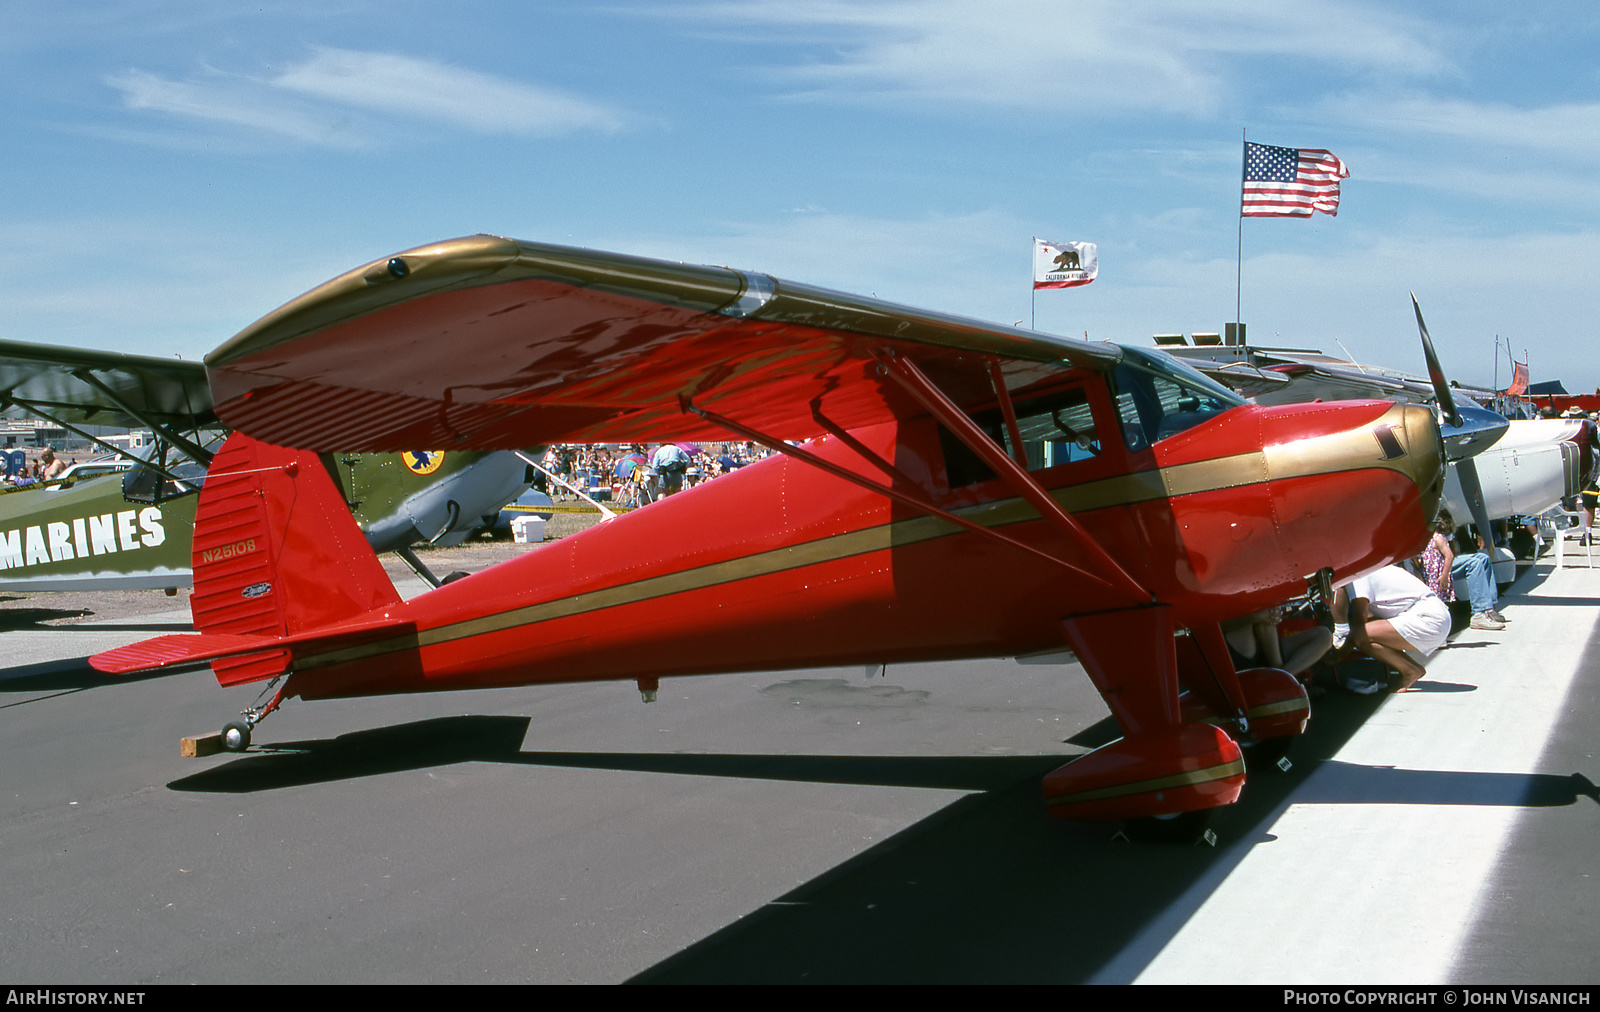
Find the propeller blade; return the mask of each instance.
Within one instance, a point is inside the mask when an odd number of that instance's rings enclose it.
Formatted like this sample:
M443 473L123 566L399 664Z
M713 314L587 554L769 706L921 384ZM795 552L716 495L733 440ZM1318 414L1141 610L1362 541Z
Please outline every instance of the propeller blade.
M1415 314L1423 346L1428 371L1441 412L1449 424L1458 427L1462 425L1462 419L1457 409L1448 383L1434 349L1417 300L1414 291L1411 295Z

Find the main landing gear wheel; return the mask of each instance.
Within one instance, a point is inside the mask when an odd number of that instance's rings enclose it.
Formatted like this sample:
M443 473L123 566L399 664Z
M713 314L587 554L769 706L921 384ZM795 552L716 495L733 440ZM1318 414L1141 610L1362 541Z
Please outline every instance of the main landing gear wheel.
M1209 808L1194 811L1162 816L1156 816L1124 820L1123 831L1130 840L1138 843L1171 844L1189 846L1203 841L1215 847L1215 835L1210 829L1222 809Z
M228 751L239 752L245 751L249 747L251 736L251 728L249 724L241 721L227 723L221 730L221 740L223 748Z

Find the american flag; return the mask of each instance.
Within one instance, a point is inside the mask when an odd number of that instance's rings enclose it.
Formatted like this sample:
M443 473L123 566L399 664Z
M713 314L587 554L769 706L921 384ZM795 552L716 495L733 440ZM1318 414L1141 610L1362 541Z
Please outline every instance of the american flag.
M1344 163L1328 151L1319 149L1294 149L1245 142L1242 208L1240 216L1282 216L1311 217L1313 210L1336 216L1340 195L1340 181L1350 174Z

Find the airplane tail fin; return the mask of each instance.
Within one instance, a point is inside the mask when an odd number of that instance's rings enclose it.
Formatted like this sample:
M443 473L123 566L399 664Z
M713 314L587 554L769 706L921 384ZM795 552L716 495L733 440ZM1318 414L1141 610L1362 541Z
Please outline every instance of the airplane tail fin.
M287 670L293 645L282 641L313 638L315 629L351 619L401 600L318 455L277 447L234 432L214 458L197 506L193 554L193 620L202 636L163 637L94 657L101 670L131 670L208 659L223 686L270 678ZM268 649L237 656L241 650L257 643Z

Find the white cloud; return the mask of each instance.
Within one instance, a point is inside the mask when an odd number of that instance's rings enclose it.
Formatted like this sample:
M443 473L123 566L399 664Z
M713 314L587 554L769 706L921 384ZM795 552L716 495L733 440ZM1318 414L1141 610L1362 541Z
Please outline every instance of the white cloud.
M1572 352L1600 312L1600 291L1593 286L1591 265L1600 259L1600 231L1481 234L1428 223L1375 235L1331 229L1307 251L1251 254L1243 265L1243 315L1255 343L1338 350L1338 340L1366 362L1401 369L1422 369L1407 291L1416 290L1451 376L1487 385L1492 379L1495 336L1511 339L1519 358L1530 348L1537 378L1564 377L1573 389L1600 385L1600 365ZM991 209L968 214L895 219L825 212L792 214L768 221L725 225L718 234L582 237L586 245L667 259L726 265L1007 325L1030 315L1029 230L1052 227ZM1101 244L1101 275L1095 284L1066 292L1037 293L1037 324L1041 330L1150 347L1152 333L1219 329L1235 315L1235 257L1187 254L1169 244L1137 239L1168 234L1174 222L1165 217L1142 222L1137 235ZM1095 235L1051 234L1056 239L1096 239Z
M1232 90L1239 57L1282 57L1304 61L1309 79L1328 66L1343 72L1409 77L1438 73L1448 62L1428 40L1443 33L1384 10L1336 0L1319 3L1312 18L1303 9L1255 0L1217 0L1200 6L1183 0L1123 4L1062 4L1048 0L1024 0L998 7L957 0L896 0L868 5L836 2L805 4L756 0L752 2L702 5L691 12L709 22L781 32L786 41L813 41L830 45L836 55L785 69L782 75L812 92L832 98L970 104L1102 114L1133 110L1193 114L1213 112Z
M1600 120L1600 103L1574 103L1522 108L1503 103L1483 103L1416 95L1391 99L1380 95L1355 95L1330 101L1323 106L1328 116L1375 130L1386 130L1409 136L1423 135L1470 144L1514 148L1547 155L1552 154L1576 163L1591 164L1600 153L1600 132L1594 128Z
M322 48L307 60L270 79L209 70L190 81L173 81L136 69L106 78L108 84L122 92L125 107L230 128L239 133L344 149L368 146L421 123L491 135L550 136L582 130L617 131L623 124L623 116L614 110L556 90L401 55Z
M1600 158L1599 103L1568 103L1522 107L1500 102L1480 102L1415 95L1352 94L1318 104L1316 116L1363 138L1364 147L1342 148L1340 152L1360 180L1413 186L1422 190L1441 191L1448 200L1466 194L1515 207L1544 207L1566 221L1600 203L1600 182L1590 168Z
M1590 209L1600 203L1600 181L1576 165L1569 172L1548 165L1523 167L1521 159L1504 168L1504 157L1488 158L1473 152L1440 152L1435 149L1384 165L1372 177L1375 181L1396 182L1451 194L1464 194L1538 213L1543 220L1555 221L1592 220Z
M1029 278L1028 224L996 210L959 215L930 215L915 219L891 219L807 210L764 223L726 223L716 235L600 237L596 246L677 261L724 265L923 308L1009 323L1026 307Z
M375 110L402 117L424 119L482 133L548 135L586 129L614 131L622 126L622 117L608 108L559 91L402 55L321 48L312 59L289 70L272 81L273 86L343 105Z
M106 82L122 92L125 106L134 110L159 112L181 118L207 122L312 144L339 147L359 146L361 141L338 129L336 117L324 115L302 103L280 101L264 95L260 85L247 79L212 75L201 81L170 81L139 70L132 70L108 78Z

